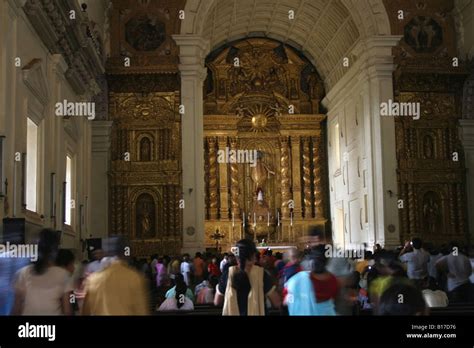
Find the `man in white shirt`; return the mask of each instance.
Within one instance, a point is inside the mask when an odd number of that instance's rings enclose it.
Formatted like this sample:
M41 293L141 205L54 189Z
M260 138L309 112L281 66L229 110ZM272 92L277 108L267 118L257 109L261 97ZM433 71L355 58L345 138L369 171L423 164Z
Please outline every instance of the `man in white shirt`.
M457 243L451 243L451 253L438 260L436 264L438 272L447 274L447 286L448 294L451 303L455 302L462 303L469 301L469 295L472 286L469 278L473 271L472 266L468 257L462 253L461 249Z
M426 251L422 249L422 240L418 238L413 238L411 243L407 242L402 250L401 250L399 258L401 262L407 263L407 272L408 278L412 279L418 283L424 279L428 276L428 263L430 260L430 255Z
M222 261L220 263L220 270L222 274L224 271L224 266L228 263L228 259L229 257L227 253L224 253Z
M191 276L190 278L191 269L189 261L189 256L190 255L187 254L183 255L183 262L181 263L180 270L185 282L187 286L190 286Z
M100 271L103 267L102 263L101 265L101 260L103 259L104 255L104 253L102 249L97 249L93 251L92 255L94 259L94 261L93 261L87 265L85 273L90 274Z

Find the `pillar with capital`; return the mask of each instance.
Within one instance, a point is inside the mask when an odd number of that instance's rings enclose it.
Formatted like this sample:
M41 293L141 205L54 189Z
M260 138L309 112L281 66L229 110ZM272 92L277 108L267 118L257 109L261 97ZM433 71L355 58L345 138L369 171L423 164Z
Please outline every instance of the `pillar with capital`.
M193 253L202 249L204 245L205 194L204 171L204 155L203 140L204 136L203 125L203 83L207 74L204 62L205 57L209 49L209 43L199 36L191 35L173 35L173 38L179 47L180 51L180 63L179 67L181 78L181 103L184 107L184 114L182 114L182 181L184 205L183 214L183 252Z

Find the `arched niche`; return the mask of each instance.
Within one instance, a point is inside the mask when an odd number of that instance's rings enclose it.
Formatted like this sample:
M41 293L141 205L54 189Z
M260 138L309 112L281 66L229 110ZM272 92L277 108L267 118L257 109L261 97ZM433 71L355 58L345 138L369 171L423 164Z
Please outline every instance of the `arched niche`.
M130 217L131 235L133 239L155 239L160 237L162 217L160 215L160 201L158 193L151 189L146 188L141 188L132 193L131 198L132 207Z
M154 145L154 138L152 135L148 134L141 134L137 139L137 153L138 161L145 162L153 161L155 159L154 150L155 146Z

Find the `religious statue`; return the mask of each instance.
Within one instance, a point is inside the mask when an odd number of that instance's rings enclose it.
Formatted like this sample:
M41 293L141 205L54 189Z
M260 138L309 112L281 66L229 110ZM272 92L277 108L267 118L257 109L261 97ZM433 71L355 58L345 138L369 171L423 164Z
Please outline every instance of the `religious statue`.
M262 152L258 151L257 154L257 164L253 167L252 168L251 173L251 177L254 182L256 185L256 191L255 191L258 195L258 192L259 188L263 193L263 188L266 181L270 176L271 175L275 175L275 172L271 170L269 166L265 163L264 163L262 159L263 155Z
M428 232L432 235L435 235L437 230L438 221L439 215L440 214L439 207L433 196L429 196L425 201L423 209L425 224L426 222Z
M140 160L143 161L150 161L151 159L151 147L149 138L145 137L140 142Z
M424 156L426 159L430 159L434 158L434 147L432 138L429 135L424 137L423 145L424 147Z
M271 170L268 164L263 161L263 153L259 151L257 154L257 162L256 166L252 168L251 177L255 185L255 196L250 218L251 218L253 223L251 227L255 237L267 236L268 238L270 231L270 220L273 220L273 216L270 212L270 208L265 199L265 183L271 175L275 175L275 172Z
M141 223L142 233L143 236L149 236L151 231L151 226L150 213L149 208L147 203L145 203L143 207L141 219Z

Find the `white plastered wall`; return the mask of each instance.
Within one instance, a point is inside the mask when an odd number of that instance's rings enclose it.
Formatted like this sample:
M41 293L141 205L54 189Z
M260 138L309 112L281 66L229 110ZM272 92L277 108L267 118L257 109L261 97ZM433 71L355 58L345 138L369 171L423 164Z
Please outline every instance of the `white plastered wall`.
M48 227L63 231L62 238L62 247L74 249L80 254L81 246L81 229L84 238L90 228L89 207L84 207L84 224L80 224L80 206L85 205L86 197L90 196L90 178L91 126L90 121L82 117L73 117L69 122L55 115L54 104L65 99L72 102L90 100L88 96L76 95L65 79L64 73L67 66L61 55L50 54L30 24L21 7L21 1L9 0L0 0L0 135L5 136L5 156L4 160L5 176L9 182L7 195L9 206L8 216L12 218L14 209L17 217L25 217L27 224L26 241L31 243L36 240L40 229ZM14 156L16 152L26 152L26 131L27 117L34 114L40 121L40 143L38 195L38 208L36 213L26 212L21 205L21 164L16 165L17 184L13 186L14 168ZM68 152L75 157L74 166L75 177L72 196L74 200L72 226L63 226L61 217L62 211L61 205L62 185L65 179L66 157ZM55 197L56 201L55 215L51 210L51 173L56 173ZM23 68L34 59L40 59L26 76ZM5 196L0 201L0 219L5 218ZM15 57L21 58L21 67L15 67ZM12 205L16 194L16 207ZM37 88L28 87L28 82Z

